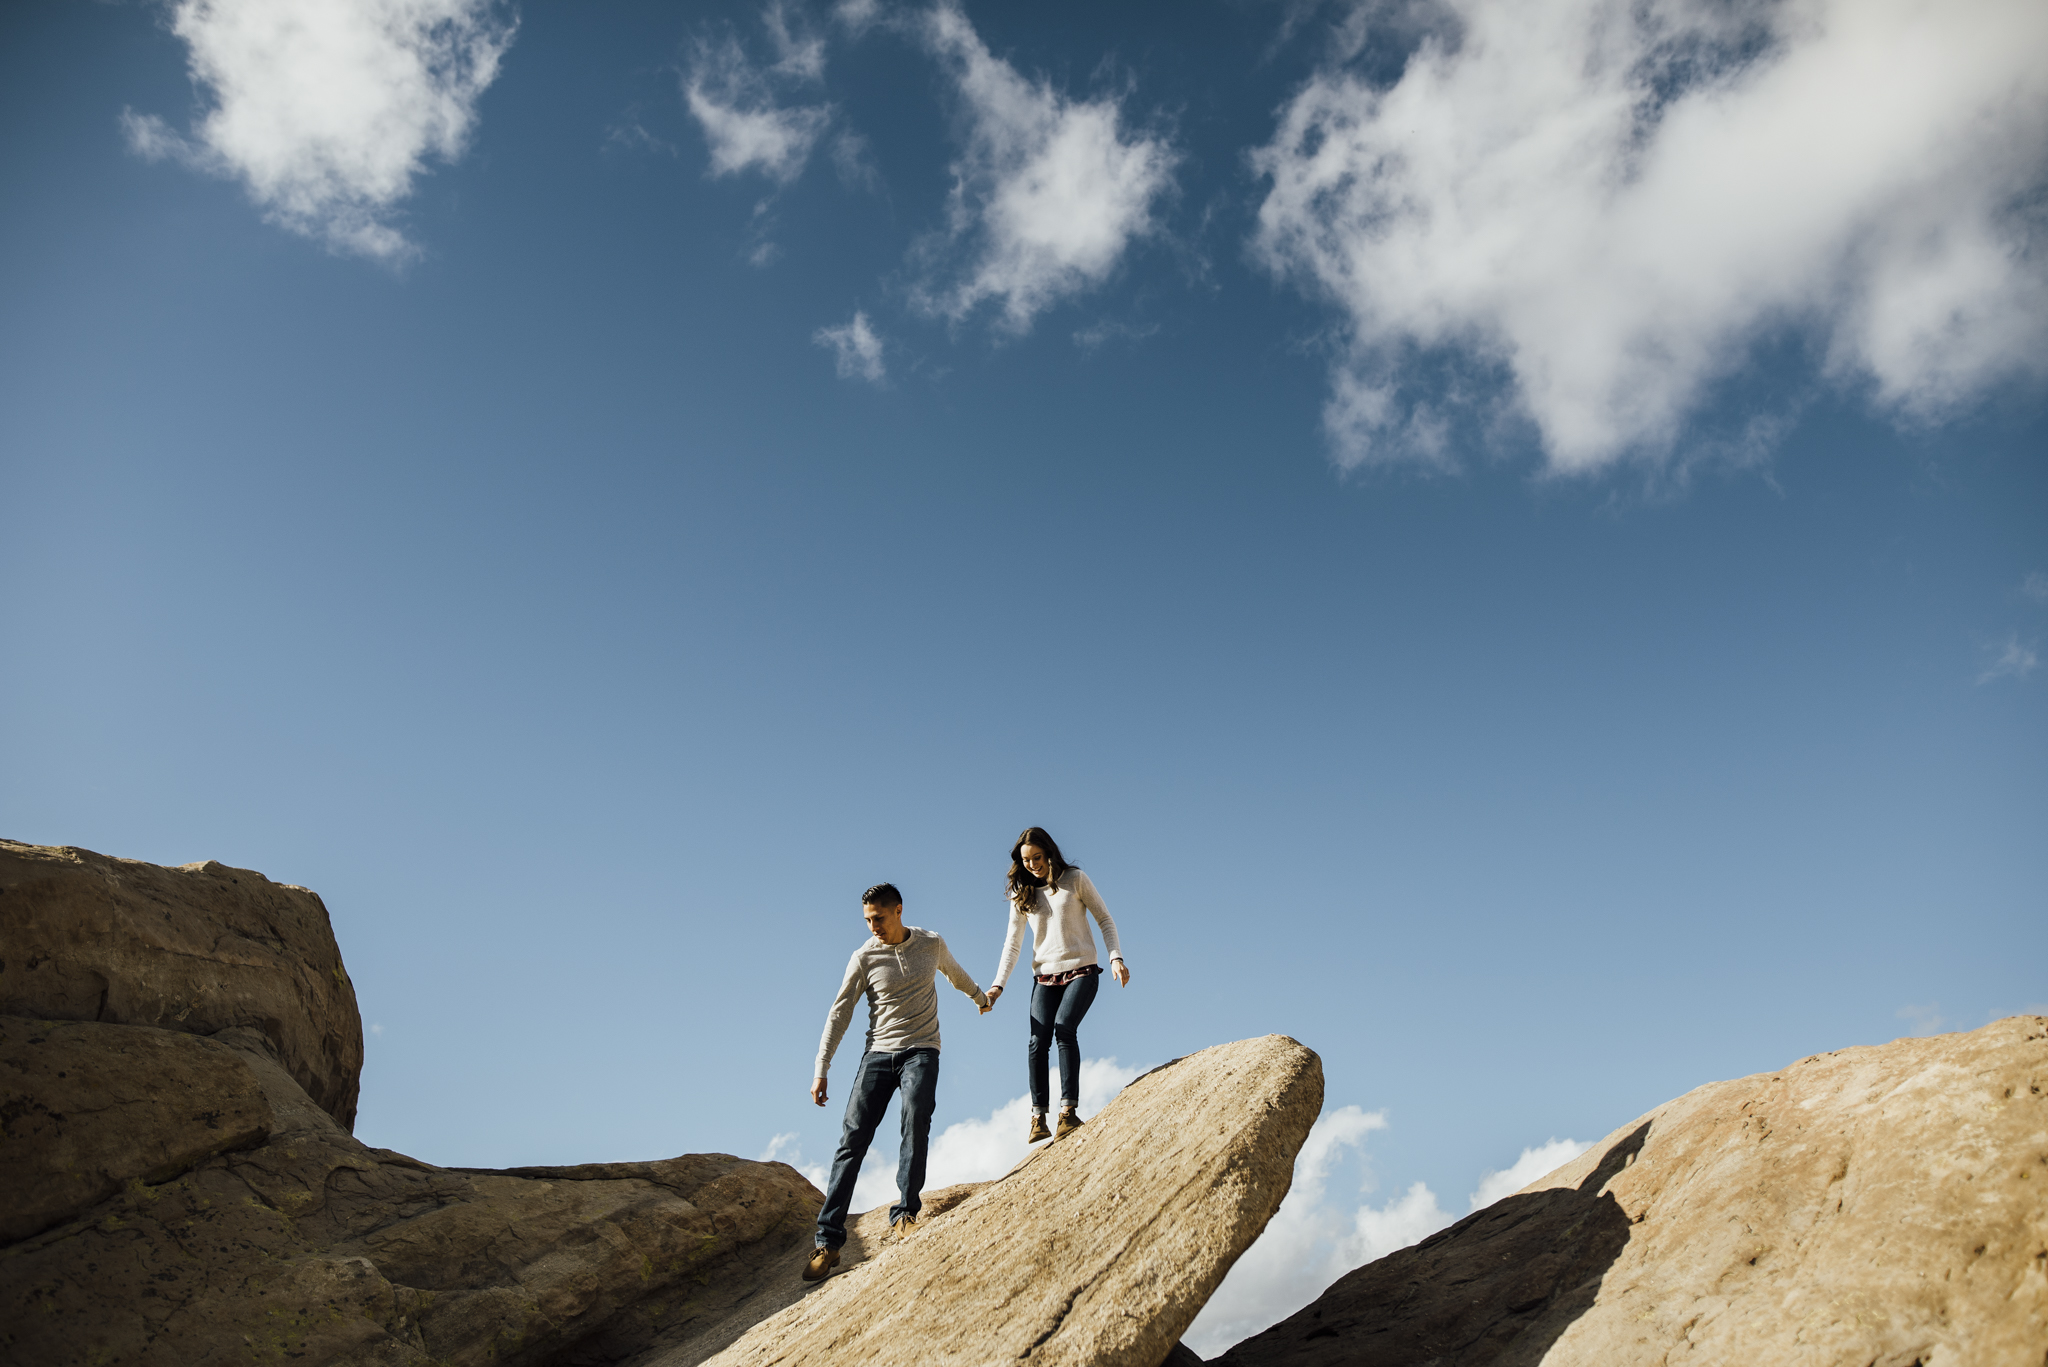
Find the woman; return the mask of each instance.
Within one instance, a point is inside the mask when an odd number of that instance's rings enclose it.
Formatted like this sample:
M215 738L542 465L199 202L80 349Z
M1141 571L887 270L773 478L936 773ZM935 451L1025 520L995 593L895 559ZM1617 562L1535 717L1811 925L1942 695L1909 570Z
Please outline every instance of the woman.
M1116 927L1088 875L1065 861L1055 841L1040 827L1026 829L1013 845L1007 883L1010 906L1008 933L988 997L992 1005L997 1000L1018 957L1024 928L1028 923L1033 939L1032 968L1035 981L1032 993L1028 1063L1032 1112L1027 1144L1055 1137L1047 1128L1048 1052L1053 1041L1058 1041L1062 1097L1056 1137L1064 1138L1082 1123L1078 1115L1080 1056L1076 1030L1096 996L1101 970L1087 916L1095 916L1110 954L1110 968L1121 985L1128 985L1130 975L1122 957Z

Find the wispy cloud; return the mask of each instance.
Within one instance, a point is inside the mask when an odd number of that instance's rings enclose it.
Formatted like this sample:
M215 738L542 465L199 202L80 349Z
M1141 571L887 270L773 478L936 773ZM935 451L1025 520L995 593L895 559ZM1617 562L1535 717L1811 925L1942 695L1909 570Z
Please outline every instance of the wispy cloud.
M833 17L857 37L879 21L883 16L883 7L879 0L840 0L833 8Z
M1909 1004L1898 1009L1895 1015L1907 1023L1911 1034L1917 1036L1925 1036L1938 1033L1946 1023L1938 1002L1929 1002L1922 1004Z
M879 384L885 379L886 373L883 357L884 344L879 334L875 332L864 312L858 310L847 324L819 328L813 337L814 343L834 351L836 370L840 378L858 378Z
M762 21L776 54L774 62L760 65L750 62L734 34L698 42L683 84L685 103L703 131L711 155L710 172L714 177L756 171L779 184L789 184L801 174L813 150L833 119L830 104L785 101L786 94L822 80L826 62L824 39L792 19L783 5L775 2L763 10Z
M1297 1157L1290 1193L1262 1235L1233 1268L1184 1337L1194 1351L1208 1357L1308 1305L1344 1273L1413 1244L1453 1222L1427 1184L1416 1182L1385 1203L1350 1205L1329 1195L1330 1179L1346 1157L1358 1155L1369 1135L1389 1127L1384 1113L1346 1105L1319 1118ZM1524 1151L1505 1171L1483 1173L1468 1203L1472 1211L1491 1204L1584 1152L1589 1144L1555 1139ZM1362 1183L1362 1193L1371 1194L1373 1182Z
M2023 596L2036 603L2048 604L2048 573L2033 571L2025 576L2020 586L2020 591Z
M2011 632L2001 641L1992 643L1989 649L1992 656L1987 666L1978 676L1977 683L1981 686L2003 678L2025 679L2039 667L2038 651L2030 644L2023 644L2016 632Z
M794 1131L774 1135L756 1161L765 1162L782 1161L795 1168L820 1191L824 1190L829 1170L822 1164L804 1162L798 1135Z
M2000 382L2048 370L2048 218L2041 212L2048 119L2048 9L2034 0L1513 0L1427 0L1425 19L1361 3L1357 34L1407 23L1415 48L1391 87L1334 61L1291 98L1253 164L1269 182L1253 245L1268 267L1336 304L1344 324L1325 423L1339 462L1451 461L1448 435L1510 421L1533 423L1554 472L1595 471L1623 458L1665 459L1714 383L1740 370L1758 341L1810 337L1828 373L1904 420L1936 421Z
M779 0L775 0L764 9L762 19L777 54L776 71L802 80L817 81L822 79L825 68L825 41L822 35L811 29L800 18L792 20L789 9Z
M1073 343L1084 350L1096 350L1111 340L1134 342L1141 341L1157 334L1160 330L1158 323L1137 325L1104 318L1088 328L1076 330L1073 334Z
M1493 1204L1584 1153L1591 1144L1569 1139L1550 1139L1544 1144L1523 1150L1516 1162L1504 1170L1486 1172L1468 1201L1470 1211L1475 1212Z
M990 51L956 3L942 3L924 14L920 35L953 82L965 115L965 148L952 167L955 183L948 207L949 233L926 254L934 274L916 296L928 311L958 321L986 302L997 303L1004 329L1022 334L1043 309L1106 281L1133 241L1153 231L1155 203L1171 187L1176 154L1164 139L1125 129L1119 98L1073 101L1042 81L1032 82ZM965 266L952 264L963 253Z
M430 158L458 158L475 126L477 100L494 80L515 28L491 0L179 0L171 10L171 31L187 44L189 72L208 104L188 138L157 116L124 111L123 124L132 150L151 159L171 158L199 170L240 181L269 220L339 251L391 262L407 258L418 250L390 221Z

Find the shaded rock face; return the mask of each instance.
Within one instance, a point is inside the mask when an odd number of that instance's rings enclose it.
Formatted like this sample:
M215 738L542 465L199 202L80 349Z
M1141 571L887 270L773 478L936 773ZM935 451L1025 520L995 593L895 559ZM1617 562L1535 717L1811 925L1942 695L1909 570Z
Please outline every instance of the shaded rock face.
M259 1144L270 1135L274 1119L255 1075L233 1049L214 1040L150 1028L0 1017L0 1243L11 1243L74 1218L122 1190L129 1183L161 1183L216 1154Z
M1346 1274L1311 1306L1214 1360L1234 1366L1517 1367L1624 1367L1628 1364L1853 1364L1857 1367L2041 1367L2048 1358L2048 1017L2014 1017L1971 1032L1813 1056L1778 1072L1701 1087L1633 1122L1558 1171L1418 1245Z
M925 1230L835 1277L710 1360L713 1364L982 1364L1017 1359L1092 1367L1158 1367L1237 1257L1260 1234L1290 1186L1294 1158L1321 1108L1323 1087L1318 1057L1290 1038L1270 1036L1204 1050L1139 1078L1076 1134L1039 1150L1017 1170L932 1219Z
M754 1322L745 1308L768 1279L795 1281L821 1195L790 1167L721 1156L496 1172L442 1169L360 1143L348 1132L362 1047L353 996L317 897L214 864L176 870L12 844L0 848L0 1008L0 1363L181 1367L287 1359L303 1363L565 1367L618 1362L658 1346L713 1353ZM218 923L207 923L208 888L223 898ZM165 1025L106 1023L115 1016L165 1018Z
M158 1027L206 1036L234 1026L264 1032L287 1071L344 1129L353 1127L363 1055L360 1013L324 905L313 892L213 862L168 868L72 848L41 847L0 840L0 1015Z
M134 1185L79 1220L0 1250L0 1359L37 1364L193 1364L285 1358L307 1363L518 1364L610 1363L731 1308L772 1272L794 1276L820 1196L792 1169L719 1155L507 1173L448 1171L362 1145L303 1102L295 1119L256 1147L208 1159L167 1182ZM271 1064L273 1089L295 1085Z

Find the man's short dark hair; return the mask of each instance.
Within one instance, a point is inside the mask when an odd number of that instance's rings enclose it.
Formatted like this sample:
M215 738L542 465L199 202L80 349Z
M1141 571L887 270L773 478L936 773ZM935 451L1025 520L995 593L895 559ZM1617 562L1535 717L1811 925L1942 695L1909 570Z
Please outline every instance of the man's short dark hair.
M901 906L903 900L897 888L892 883L884 882L869 887L862 895L862 905L871 905L880 907Z

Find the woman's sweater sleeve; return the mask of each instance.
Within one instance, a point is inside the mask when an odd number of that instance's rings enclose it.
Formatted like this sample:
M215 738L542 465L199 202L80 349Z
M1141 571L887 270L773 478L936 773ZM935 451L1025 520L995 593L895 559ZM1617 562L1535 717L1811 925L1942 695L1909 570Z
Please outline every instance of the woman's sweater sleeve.
M1025 915L1015 902L1011 900L1008 904L1010 912L1008 928L998 967L991 983L991 988L1003 988L1018 958L1027 921Z
M1113 959L1121 957L1119 937L1114 922L1093 883L1085 873L1076 869L1074 873L1074 892L1084 906L1094 917L1101 929L1109 957Z

